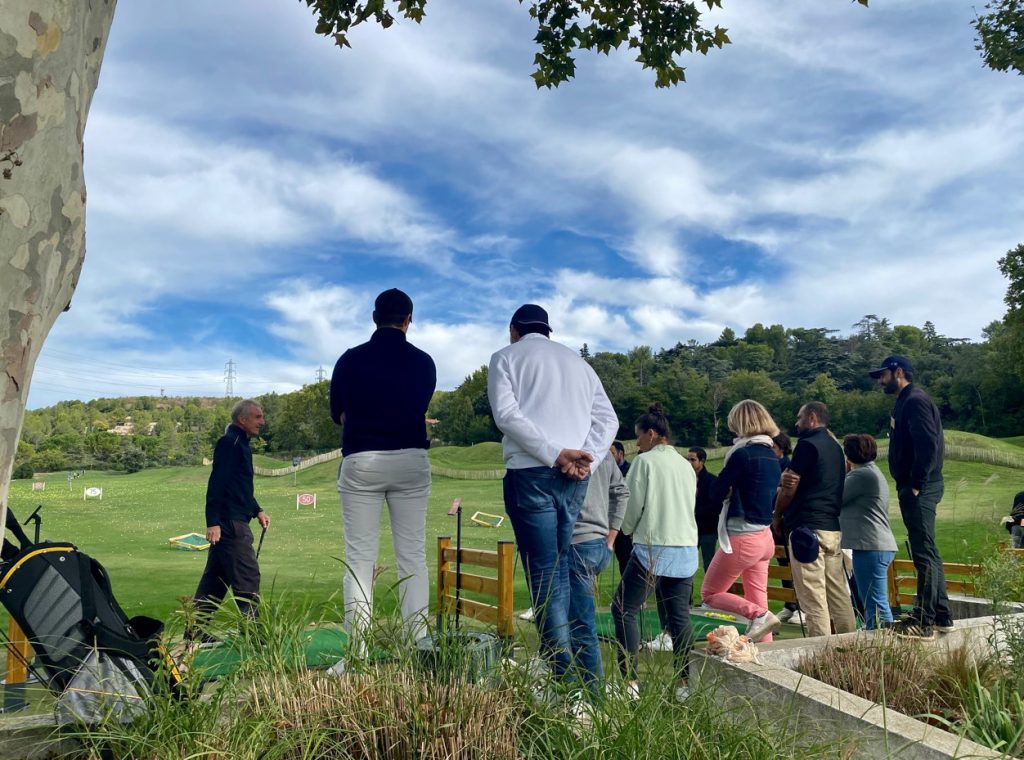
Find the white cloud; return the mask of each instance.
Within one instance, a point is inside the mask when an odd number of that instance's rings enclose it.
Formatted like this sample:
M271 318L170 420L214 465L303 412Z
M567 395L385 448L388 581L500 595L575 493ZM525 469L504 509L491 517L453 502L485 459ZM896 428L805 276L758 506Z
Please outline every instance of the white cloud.
M100 352L110 362L172 372L174 367L211 366L199 382L216 386L228 356L275 389L310 381L313 369L369 336L372 297L393 284L409 288L418 305L411 338L435 354L443 386L453 387L505 342L508 315L524 300L547 305L560 342L593 350L714 339L726 325L740 330L755 322L846 328L867 312L918 325L929 318L946 334L973 338L1004 310L996 258L1022 240L1018 167L1024 164L1024 100L1017 79L983 70L973 48L970 7L936 0L876 5L796 0L776 7L754 0L733 0L707 17L728 27L734 45L686 60L688 84L659 92L626 49L607 57L579 53L577 79L554 92L537 91L529 77L535 46L527 8L506 1L438 3L421 25L401 22L388 31L362 26L345 51L313 33L313 19L303 4L252 0L242 15L231 2L184 0L175 4L119 6L86 137L89 253L72 310L58 321L52 345ZM244 322L259 349L223 331L226 313ZM78 382L84 388L105 375L99 366Z

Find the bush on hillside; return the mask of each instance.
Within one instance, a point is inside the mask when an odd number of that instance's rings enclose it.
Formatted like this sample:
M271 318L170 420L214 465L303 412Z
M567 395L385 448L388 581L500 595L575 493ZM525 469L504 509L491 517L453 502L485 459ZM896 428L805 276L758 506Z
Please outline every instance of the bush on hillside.
M35 472L56 472L68 468L68 459L64 452L58 449L47 449L36 453L29 462Z
M15 467L12 474L12 479L31 479L34 475L34 469L29 461L25 461Z

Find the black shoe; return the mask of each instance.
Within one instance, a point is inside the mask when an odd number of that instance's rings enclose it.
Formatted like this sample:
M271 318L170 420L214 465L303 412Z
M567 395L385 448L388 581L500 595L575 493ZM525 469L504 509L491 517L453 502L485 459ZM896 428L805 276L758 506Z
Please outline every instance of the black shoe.
M922 640L931 640L935 638L935 632L932 626L923 624L913 618L909 620L901 620L893 624L890 630L896 635L901 637Z

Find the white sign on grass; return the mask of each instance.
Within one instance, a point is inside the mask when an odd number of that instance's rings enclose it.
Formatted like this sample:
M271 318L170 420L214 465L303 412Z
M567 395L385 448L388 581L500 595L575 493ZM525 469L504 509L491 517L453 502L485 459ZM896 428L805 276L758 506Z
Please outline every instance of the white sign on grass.
M32 491L41 491L45 490L45 482L40 481L32 482Z
M98 498L102 501L103 495L103 488L99 487L86 487L83 491L83 500L91 498Z
M300 506L312 506L314 511L316 511L317 497L316 493L302 493L297 495L296 500L296 509L299 510Z

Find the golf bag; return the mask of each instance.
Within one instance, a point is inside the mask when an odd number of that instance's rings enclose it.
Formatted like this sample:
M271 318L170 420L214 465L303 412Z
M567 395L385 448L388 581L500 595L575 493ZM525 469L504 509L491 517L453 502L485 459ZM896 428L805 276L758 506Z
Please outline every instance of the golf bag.
M142 615L129 619L116 600L104 566L69 543L29 542L20 529L13 531L22 545L19 550L5 540L0 568L0 601L24 632L36 655L31 670L58 696L57 713L61 722L96 722L110 715L127 722L141 711L158 673L169 680L172 689L180 682L180 675L158 640L164 624Z

